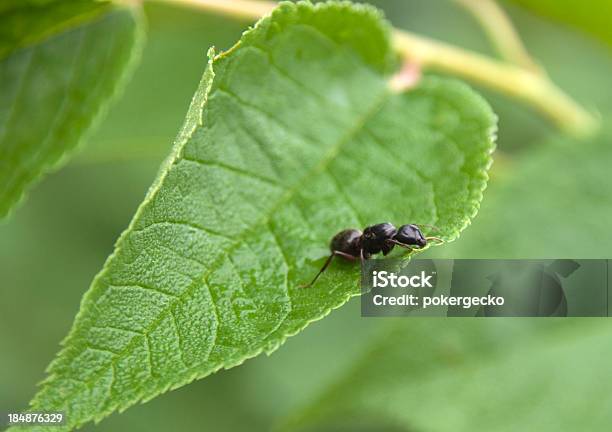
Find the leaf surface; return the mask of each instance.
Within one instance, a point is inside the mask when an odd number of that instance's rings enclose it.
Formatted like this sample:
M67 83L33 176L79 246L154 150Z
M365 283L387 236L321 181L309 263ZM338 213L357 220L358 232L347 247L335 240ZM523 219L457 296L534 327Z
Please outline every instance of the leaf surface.
M130 65L142 33L140 11L134 7L112 6L109 2L9 1L0 7L0 218L6 216L30 185L44 173L56 167L78 144L117 90Z
M211 58L171 153L131 223L84 298L73 327L32 405L33 409L66 411L69 429L210 374L222 368L231 368L262 352L271 353L290 336L358 294L358 267L336 262L314 288L302 289L298 286L313 277L328 253L326 246L331 236L341 229L385 221L436 224L445 240L454 240L477 211L487 179L496 118L484 100L462 83L430 77L406 93L391 92L387 82L397 63L388 39L388 26L374 9L342 3L316 5L284 3L243 37L230 51Z

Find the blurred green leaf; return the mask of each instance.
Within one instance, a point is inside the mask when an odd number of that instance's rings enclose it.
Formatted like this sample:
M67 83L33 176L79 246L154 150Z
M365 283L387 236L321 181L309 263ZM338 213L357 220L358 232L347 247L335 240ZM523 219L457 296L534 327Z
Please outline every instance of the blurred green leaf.
M587 1L565 0L508 0L513 3L518 4L529 10L538 14L572 26L594 36L599 39L612 46L612 27L611 23L612 11L612 3L608 0L593 0Z
M460 242L431 251L431 256L471 258L542 258L559 257L582 258L609 258L610 251L609 220L612 213L610 170L612 163L612 130L609 117L603 117L604 130L598 135L587 141L558 137L539 143L530 151L506 161L497 168L497 177L491 184L479 215Z
M458 319L454 320L413 318L396 323L372 341L371 352L358 360L353 368L318 399L288 420L282 430L355 431L495 431L535 430L546 431L606 430L612 420L612 413L604 408L611 404L612 384L602 376L607 376L612 347L609 341L612 336L612 325L599 319L530 320L487 319L486 323L479 320Z
M0 27L0 58L4 59L12 52L39 43L52 36L92 20L109 11L112 7L110 2L83 0L64 2L56 0L5 0L0 6L0 19L2 23Z
M78 144L118 89L139 45L142 33L141 12L135 7L113 6L108 2L12 1L0 5L0 131L0 218L6 216L30 185L44 173L56 167Z
M314 289L299 289L299 285L313 276L327 252L324 247L332 234L348 225L361 226L386 219L436 224L447 241L457 237L478 209L487 176L496 118L484 100L461 83L433 78L424 79L418 87L403 93L392 92L387 83L396 61L388 37L388 27L374 9L340 2L317 5L285 3L246 34L236 46L210 61L173 150L133 220L85 297L72 329L32 405L33 410L65 410L70 429L215 372L221 368L231 368L262 352L270 353L291 336L359 293L357 267L337 265Z

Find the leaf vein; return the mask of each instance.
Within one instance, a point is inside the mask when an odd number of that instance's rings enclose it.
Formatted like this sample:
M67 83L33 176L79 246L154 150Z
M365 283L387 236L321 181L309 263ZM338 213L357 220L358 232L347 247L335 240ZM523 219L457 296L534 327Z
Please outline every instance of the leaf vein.
M186 221L172 220L161 220L150 224L140 228L134 229L131 232L131 234L142 232L156 227L166 225L187 227L204 233L208 235L222 238L233 242L236 239L224 233Z
M127 290L135 288L140 290L156 292L166 297L175 298L179 298L176 294L166 291L156 287L148 286L144 285L140 283L124 283L126 284L116 285L110 284L108 288L112 288L122 290Z
M252 179L256 179L269 184L280 189L285 189L282 185L275 180L250 171L217 161L210 161L192 158L187 157L183 155L181 158L181 160L198 164L198 165L212 167L217 167Z

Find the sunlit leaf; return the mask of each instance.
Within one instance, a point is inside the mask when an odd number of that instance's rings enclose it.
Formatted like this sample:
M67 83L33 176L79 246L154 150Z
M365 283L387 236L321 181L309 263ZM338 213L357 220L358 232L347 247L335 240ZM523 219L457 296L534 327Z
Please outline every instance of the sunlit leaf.
M336 262L315 287L304 289L298 286L312 277L324 260L328 239L342 228L384 221L436 224L443 239L453 240L476 213L485 188L496 118L484 100L460 82L427 77L417 87L401 93L390 90L389 79L397 63L388 38L388 26L374 9L342 3L313 5L285 3L244 35L239 43L227 52L211 58L172 151L127 230L118 241L115 250L84 297L76 321L31 408L38 410L66 411L68 429L211 374L222 368L229 368L263 352L271 353L290 336L358 294L358 267Z

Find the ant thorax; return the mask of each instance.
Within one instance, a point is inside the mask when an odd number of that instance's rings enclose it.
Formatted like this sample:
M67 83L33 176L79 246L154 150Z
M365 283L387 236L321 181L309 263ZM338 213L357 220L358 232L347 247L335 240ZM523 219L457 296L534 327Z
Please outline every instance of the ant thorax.
M397 228L390 223L382 223L367 227L364 231L362 239L362 249L369 254L376 254L382 252L385 256L393 249L394 244L389 242L389 240L393 239L397 232Z

